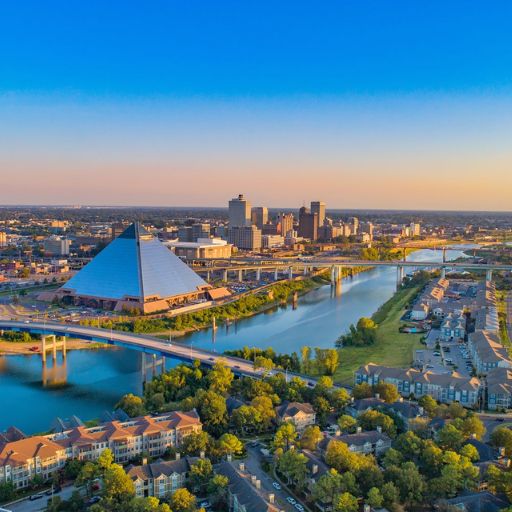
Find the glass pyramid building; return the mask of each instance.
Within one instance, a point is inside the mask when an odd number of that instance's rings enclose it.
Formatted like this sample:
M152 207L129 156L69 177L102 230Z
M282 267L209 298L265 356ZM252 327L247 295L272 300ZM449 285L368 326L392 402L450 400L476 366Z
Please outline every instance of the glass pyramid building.
M107 309L118 310L136 308L146 313L164 310L174 305L204 297L210 286L156 238L137 223L133 223L115 239L88 264L67 282L59 291L61 297L71 297L74 303Z

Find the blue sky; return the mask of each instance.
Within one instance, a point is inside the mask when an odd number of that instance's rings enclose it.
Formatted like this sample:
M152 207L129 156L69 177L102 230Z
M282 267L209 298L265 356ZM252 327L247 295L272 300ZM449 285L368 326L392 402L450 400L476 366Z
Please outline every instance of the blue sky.
M363 1L347 2L200 2L60 1L3 3L0 7L0 172L10 178L0 194L1 203L177 204L222 204L242 190L255 202L278 206L299 205L312 194L326 199L332 207L406 207L510 210L511 167L512 105L512 40L510 33L512 6L509 2ZM440 197L435 188L443 181L460 187L456 195ZM197 178L208 184L208 191L195 186ZM379 186L378 193L367 189L372 182ZM411 199L420 187L428 193ZM428 184L421 181L423 173L429 174ZM97 190L100 177L106 189Z

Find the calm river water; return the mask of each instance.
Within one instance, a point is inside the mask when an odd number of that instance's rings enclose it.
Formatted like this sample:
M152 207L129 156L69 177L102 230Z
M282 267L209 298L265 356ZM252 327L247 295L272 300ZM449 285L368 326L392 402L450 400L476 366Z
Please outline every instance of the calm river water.
M28 433L48 430L53 419L57 416L65 418L75 414L83 420L99 417L103 411L112 409L117 400L125 393L141 393L140 354L124 349L109 350L73 351L68 353L66 365L48 369L46 375L42 373L40 356L34 355L0 357L0 431L13 424ZM315 347L332 347L337 337L362 316L369 316L394 293L396 285L396 268L375 268L342 281L341 293L335 294L329 285L317 289L300 298L296 310L289 306L276 309L251 318L242 320L228 327L219 327L213 340L211 330L194 333L179 341L219 352L243 346L273 347L278 352L298 351L303 344ZM442 252L432 250L420 250L408 256L408 261L441 261ZM447 253L447 260L463 256L462 250L450 249Z

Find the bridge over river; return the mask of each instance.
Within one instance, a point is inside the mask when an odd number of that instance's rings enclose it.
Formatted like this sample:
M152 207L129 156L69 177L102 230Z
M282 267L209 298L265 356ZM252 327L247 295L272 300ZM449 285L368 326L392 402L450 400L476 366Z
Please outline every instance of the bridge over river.
M211 351L177 343L173 343L157 338L123 331L109 330L72 324L39 321L33 322L26 321L0 320L0 330L23 332L40 335L44 338L49 337L75 338L92 342L103 343L137 351L150 356L149 360L143 364L143 371L145 375L149 368L156 374L157 365L165 369L165 357L191 363L197 359L203 366L212 367L217 361L221 361L232 370L234 374L254 378L261 378L265 375L263 371L254 368L252 362L240 358L224 355ZM273 369L272 374L281 373L287 378L298 377L310 387L315 386L317 379L283 370ZM53 340L49 342L48 348L52 348ZM53 357L56 358L56 350L53 350ZM43 343L43 361L45 359ZM62 348L61 341L59 347Z

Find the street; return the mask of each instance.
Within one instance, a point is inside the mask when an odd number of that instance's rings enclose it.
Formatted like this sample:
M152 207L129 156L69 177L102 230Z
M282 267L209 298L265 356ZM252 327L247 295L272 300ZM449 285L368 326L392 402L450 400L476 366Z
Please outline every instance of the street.
M261 480L261 485L264 490L275 495L275 500L280 509L285 511L292 512L292 511L297 512L297 509L286 501L286 498L291 495L283 489L279 490L275 489L273 486L274 479L262 469L261 464L263 457L260 451L260 446L252 447L248 446L246 447L247 453L247 458L245 462L247 470L252 474L256 475L259 480Z
M43 498L31 501L28 497L22 501L19 502L12 505L5 505L4 508L12 512L37 512L45 509L48 501L52 497L44 495ZM76 486L70 485L72 486L64 487L60 493L55 493L54 496L59 496L62 500L66 500L70 498L72 494L76 489Z

